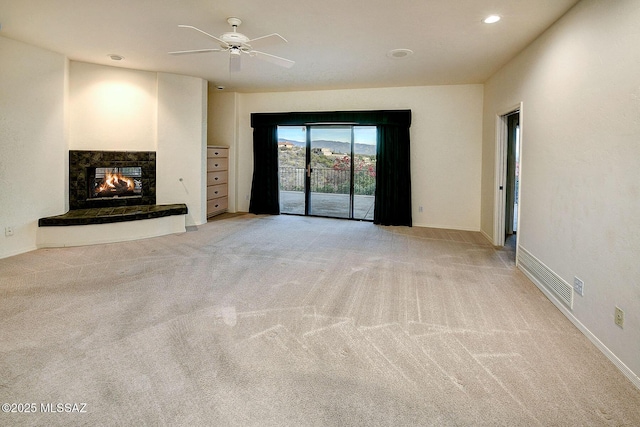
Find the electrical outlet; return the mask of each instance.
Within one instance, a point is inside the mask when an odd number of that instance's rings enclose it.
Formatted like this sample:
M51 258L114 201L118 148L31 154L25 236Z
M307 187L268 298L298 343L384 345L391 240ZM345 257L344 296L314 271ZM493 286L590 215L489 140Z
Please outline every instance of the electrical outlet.
M12 236L14 235L14 231L13 227L9 226L5 227L5 236Z
M584 282L580 279L578 277L574 277L574 288L575 292L579 294L580 296L584 296Z
M624 311L618 307L615 307L615 315L614 320L615 324L619 326L621 328L623 328L624 324Z

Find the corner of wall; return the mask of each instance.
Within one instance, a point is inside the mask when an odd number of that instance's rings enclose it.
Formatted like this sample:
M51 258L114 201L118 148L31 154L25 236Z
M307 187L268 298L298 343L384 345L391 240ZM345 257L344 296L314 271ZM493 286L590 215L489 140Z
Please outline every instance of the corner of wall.
M38 219L45 216L64 213L66 188L64 164L68 145L66 116L67 110L66 92L68 77L68 60L63 55L17 41L0 37L0 61L3 65L0 87L3 101L0 106L0 132L3 136L3 142L0 146L0 185L3 189L0 211L0 259L36 249L36 234ZM9 236L5 236L5 227L11 227L13 231ZM21 176L21 180L14 180L11 176Z
M66 155L65 156L64 170L65 172L63 185L64 187L64 208L65 212L69 210L69 158L68 154L70 145L70 99L69 90L70 68L70 60L65 57L64 80L64 87L63 91L64 95L63 104L63 113L64 121L63 128L65 151Z
M228 202L228 212L237 212L238 203L237 184L238 162L239 158L238 153L238 142L239 114L238 110L239 96L238 92L222 92L216 89L213 85L209 85L208 114L208 118L207 145L229 146L229 174L228 189L229 193Z

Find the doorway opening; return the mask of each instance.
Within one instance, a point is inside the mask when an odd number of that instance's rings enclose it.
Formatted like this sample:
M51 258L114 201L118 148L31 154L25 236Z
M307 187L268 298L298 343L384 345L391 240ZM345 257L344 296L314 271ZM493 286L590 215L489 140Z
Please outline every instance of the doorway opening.
M280 212L286 214L305 215L373 221L375 198L377 126L333 125L308 125L306 126L278 126L278 155Z
M508 246L514 250L514 256L517 255L517 244L520 219L520 193L522 130L522 103L497 116L496 129L496 189L494 217L494 245L499 246Z
M507 116L507 153L505 185L506 194L505 211L505 239L517 232L518 199L519 191L519 166L520 136L519 111Z

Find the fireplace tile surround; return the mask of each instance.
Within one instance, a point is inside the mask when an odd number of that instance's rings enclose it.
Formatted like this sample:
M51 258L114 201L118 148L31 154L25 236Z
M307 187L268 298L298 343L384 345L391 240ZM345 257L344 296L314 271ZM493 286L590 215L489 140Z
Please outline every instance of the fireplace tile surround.
M156 153L152 151L104 151L82 150L69 150L69 210L140 205L154 205L156 201ZM89 195L89 186L87 181L90 168L103 167L142 167L142 183L143 193L141 197L123 198L116 198L107 200L99 199L91 199Z

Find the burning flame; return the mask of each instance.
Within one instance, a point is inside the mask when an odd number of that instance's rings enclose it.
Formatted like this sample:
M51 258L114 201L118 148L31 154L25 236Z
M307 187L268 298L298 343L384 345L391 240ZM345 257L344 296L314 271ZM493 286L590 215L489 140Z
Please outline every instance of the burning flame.
M133 191L135 187L134 180L123 175L119 173L113 173L107 172L105 175L101 184L96 190L97 193L110 193L115 192L120 193L129 191Z

